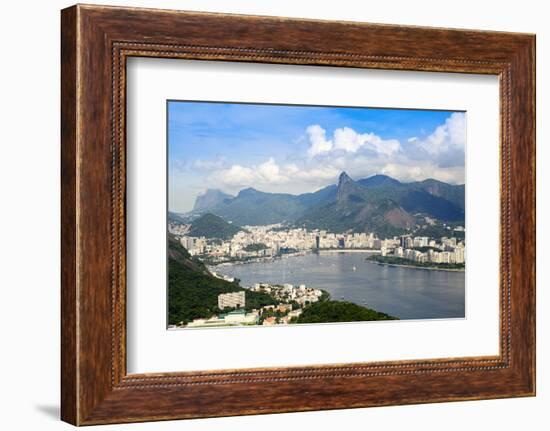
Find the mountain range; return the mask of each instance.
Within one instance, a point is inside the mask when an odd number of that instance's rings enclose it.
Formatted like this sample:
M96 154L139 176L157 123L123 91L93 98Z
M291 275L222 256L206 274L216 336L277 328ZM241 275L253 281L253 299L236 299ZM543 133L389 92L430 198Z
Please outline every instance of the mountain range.
M296 195L281 193L269 193L250 188L243 189L234 197L214 188L197 197L192 214L197 215L209 212L237 225L261 225L279 223L284 223L329 230L333 232L353 231L364 232L374 232L380 235L396 235L414 226L418 214L446 222L464 222L465 190L464 185L453 185L432 179L408 183L404 183L385 175L377 175L355 181L342 171L337 184L330 185L315 192Z

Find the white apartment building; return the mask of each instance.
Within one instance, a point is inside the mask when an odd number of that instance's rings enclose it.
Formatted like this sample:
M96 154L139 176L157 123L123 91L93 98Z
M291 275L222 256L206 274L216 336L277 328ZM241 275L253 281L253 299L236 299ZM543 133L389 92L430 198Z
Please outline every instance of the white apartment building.
M185 248L186 248L191 255L201 254L205 252L207 246L207 242L205 237L195 238L197 237L189 237L183 236L180 240L180 244Z
M457 263L464 263L465 261L465 249L462 247L457 247L454 251L456 264Z
M245 291L240 291L238 292L234 292L222 294L218 295L218 307L222 310L227 307L234 308L241 308L245 306Z
M413 241L414 248L415 247L424 247L428 246L429 237L415 237Z

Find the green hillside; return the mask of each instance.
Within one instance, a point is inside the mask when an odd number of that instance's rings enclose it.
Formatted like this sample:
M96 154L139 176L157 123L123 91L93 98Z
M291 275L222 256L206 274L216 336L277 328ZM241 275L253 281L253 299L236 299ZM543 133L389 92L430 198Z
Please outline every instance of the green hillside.
M230 282L214 277L208 270L202 262L191 257L185 248L174 238L170 236L168 251L168 324L178 324L183 321L185 323L189 322L196 318L209 317L219 312L217 305L218 294L245 290L237 282ZM275 299L268 294L246 290L246 309L258 308L265 305L277 304Z
M335 201L308 211L302 218L297 221L297 225L304 225L309 228L327 229L332 232L342 232L350 230L357 232L374 232L382 236L391 236L403 233L414 226L414 218L386 193L380 190L380 187L370 188L352 180L346 173L341 173L339 180Z
M330 300L315 303L305 308L303 312L298 318L297 323L318 323L341 322L370 321L387 320L397 320L397 318L350 302L342 301L335 301Z
M229 239L243 229L240 227L227 222L220 217L210 213L206 213L195 220L191 223L191 227L189 232L189 236L198 237L214 238L225 239Z

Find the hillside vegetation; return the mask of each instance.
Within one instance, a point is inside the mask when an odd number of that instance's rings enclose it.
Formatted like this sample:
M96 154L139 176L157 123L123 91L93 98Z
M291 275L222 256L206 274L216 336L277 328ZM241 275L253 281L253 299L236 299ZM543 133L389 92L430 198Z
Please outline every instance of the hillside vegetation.
M303 312L298 318L297 323L320 323L343 322L366 321L393 320L398 320L394 317L347 301L336 301L330 300L315 303L305 308Z
M209 238L229 239L243 229L236 225L227 222L220 217L210 213L206 213L195 220L191 223L191 227L189 231L189 235L195 237L199 237L203 236Z
M169 324L187 323L196 318L209 317L219 312L217 299L219 294L244 290L239 284L238 280L232 283L213 276L201 261L191 257L185 248L173 237L169 237L168 258L168 320ZM254 292L246 290L246 309L258 308L265 305L276 304L275 299L266 293Z

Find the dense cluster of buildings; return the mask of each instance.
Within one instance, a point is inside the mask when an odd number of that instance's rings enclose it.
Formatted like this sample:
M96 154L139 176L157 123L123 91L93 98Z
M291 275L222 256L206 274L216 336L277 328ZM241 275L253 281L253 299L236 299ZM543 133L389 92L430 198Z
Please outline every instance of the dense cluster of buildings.
M465 264L465 245L463 241L458 241L456 237L442 237L439 242L428 237L414 237L405 235L393 240L389 247L387 245L381 248L381 256L393 256L409 260L420 263L428 263Z
M227 257L236 259L240 259L254 257L264 257L275 256L282 250L309 250L316 246L316 232L309 232L305 229L284 229L279 225L267 225L265 226L245 226L246 231L240 231L229 240L223 241L209 241L203 237L196 238L187 236L182 236L180 240L183 246L189 251L191 255L197 255L206 254L212 259L222 259ZM246 249L250 246L261 246L260 249L252 250Z
M168 224L168 231L174 235L183 236L187 234L189 232L190 226L185 224L172 222L173 221L169 221Z
M204 237L199 237L183 236L180 238L180 242L183 247L186 248L191 255L199 255L209 253L211 249L208 245L208 240Z
M304 228L284 228L278 225L254 226L246 226L246 231L240 231L229 240L223 241L209 241L204 237L192 237L183 235L180 239L182 245L193 255L207 255L212 259L233 258L237 259L274 256L283 251L305 251L315 249L334 249L338 248L361 249L379 249L385 246L385 240L380 240L372 233L361 233L339 234L329 232L325 230L308 230ZM256 250L249 250L250 246L259 245L263 248Z
M322 290L313 288L309 288L302 284L298 286L295 286L291 284L276 285L272 285L264 283L257 283L249 290L260 292L264 292L269 294L282 303L289 303L293 302L303 306L319 301L323 294Z
M394 256L417 262L450 263L465 263L465 243L454 237L444 237L436 239L425 236L404 235L392 238L380 239L373 233L354 233L338 234L329 232L325 230L308 230L304 228L285 228L280 225L267 225L265 226L246 226L246 231L240 231L230 239L225 241L211 241L203 237L192 237L184 235L180 237L181 244L193 255L200 255L207 256L212 263L244 259L273 257L290 251L299 253L313 250L334 249L357 249L378 250L384 256ZM464 232L464 227L458 227L453 230Z

